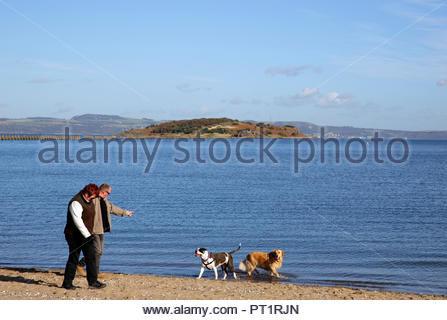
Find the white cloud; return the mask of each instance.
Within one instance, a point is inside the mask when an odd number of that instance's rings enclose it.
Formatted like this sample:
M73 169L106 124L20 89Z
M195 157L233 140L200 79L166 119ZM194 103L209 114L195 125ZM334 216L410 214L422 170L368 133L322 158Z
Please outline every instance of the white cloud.
M352 111L363 112L376 112L383 108L374 102L370 102L364 103L357 101L353 95L349 94L341 94L337 92L329 92L323 96L318 99L315 104L316 107L330 109L349 109L352 113Z
M298 94L300 98L310 97L315 95L319 92L318 88L305 88L302 92Z
M352 95L348 94L340 94L336 92L330 92L325 95L316 101L316 106L324 108L325 108L348 107L352 105Z
M445 79L440 79L438 82L437 80L437 84L436 82L437 86L447 86L447 78L443 78Z
M313 97L319 93L319 92L318 88L305 88L299 93L295 95L284 97L282 97L276 98L276 103L282 105L294 107L295 106L299 106L313 103L314 101Z

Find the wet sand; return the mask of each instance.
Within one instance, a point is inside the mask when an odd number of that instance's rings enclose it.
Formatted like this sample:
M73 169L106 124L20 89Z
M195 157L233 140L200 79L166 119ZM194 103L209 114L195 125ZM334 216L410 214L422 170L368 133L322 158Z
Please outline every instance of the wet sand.
M110 273L105 273L104 278L99 280L106 283L107 287L103 289L89 289L85 277L77 275L73 285L80 286L75 290L66 290L60 287L63 279L63 270L45 270L29 268L0 268L0 300L29 300L33 299L42 300L106 300L110 299L117 300L225 300L341 300L362 300L366 299L375 300L401 300L422 299L426 300L441 299L446 300L447 296L435 296L371 290L355 289L339 287L301 286L276 282L270 282L239 280L217 280L167 277L161 277L149 275L133 275Z

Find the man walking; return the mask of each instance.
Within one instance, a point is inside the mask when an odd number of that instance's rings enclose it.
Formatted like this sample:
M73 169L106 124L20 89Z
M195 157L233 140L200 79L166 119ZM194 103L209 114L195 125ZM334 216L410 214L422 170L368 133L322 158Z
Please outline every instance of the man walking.
M93 226L93 241L95 250L96 266L96 270L99 277L101 277L99 271L101 258L104 251L104 232L111 232L111 218L110 213L121 217L128 216L132 216L133 211L124 210L110 202L107 198L110 194L112 189L109 184L102 184L99 188L99 197L93 200L93 203L95 207L95 216ZM84 256L77 267L80 274L84 273L83 265L85 265Z
M90 288L99 289L104 288L106 285L97 280L96 258L92 235L95 215L95 209L93 201L99 193L99 189L97 185L93 184L88 184L81 191L72 198L68 205L67 214L67 220L64 232L69 249L69 254L65 269L62 287L68 290L73 290L77 288L72 283L75 276L80 253L82 249L85 258L87 269L87 280Z

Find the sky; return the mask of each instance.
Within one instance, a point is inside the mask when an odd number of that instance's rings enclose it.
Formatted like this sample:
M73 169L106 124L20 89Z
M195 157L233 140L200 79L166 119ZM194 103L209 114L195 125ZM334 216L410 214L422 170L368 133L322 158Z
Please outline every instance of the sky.
M353 1L114 1L41 1L0 0L0 118L17 118L41 116L68 119L76 115L91 113L118 115L125 117L170 120L209 117L226 117L242 120L273 121L306 121L321 125L350 126L383 129L420 130L447 130L447 0Z

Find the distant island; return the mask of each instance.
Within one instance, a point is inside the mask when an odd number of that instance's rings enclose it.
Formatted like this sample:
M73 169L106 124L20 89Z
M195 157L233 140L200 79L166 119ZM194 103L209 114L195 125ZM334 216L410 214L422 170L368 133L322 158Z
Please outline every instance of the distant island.
M35 117L15 119L4 118L0 118L0 134L6 134L45 135L63 135L65 127L70 127L70 135L87 136L115 136L134 129L143 129L149 126L172 122L171 120L157 120L145 118L130 118L113 115L91 114L77 115L70 119L66 119L43 117ZM322 127L326 138L368 138L373 137L376 131L379 135L383 139L400 138L419 140L447 140L447 130L442 130L436 131L432 130L420 131L394 130L378 128L360 128L349 126L334 126L318 125L309 122L295 121L264 121L264 126L268 124L273 126L288 127L293 127L297 129L305 136L320 137ZM257 121L244 119L240 123L251 123L253 126L260 123Z
M310 138L293 126L288 125L282 126L277 126L261 122L257 123L247 122L226 118L201 118L199 119L183 120L166 122L159 124L153 124L141 129L133 129L119 134L118 136L136 138L193 138L199 136L203 138L259 138L261 135L266 138Z

